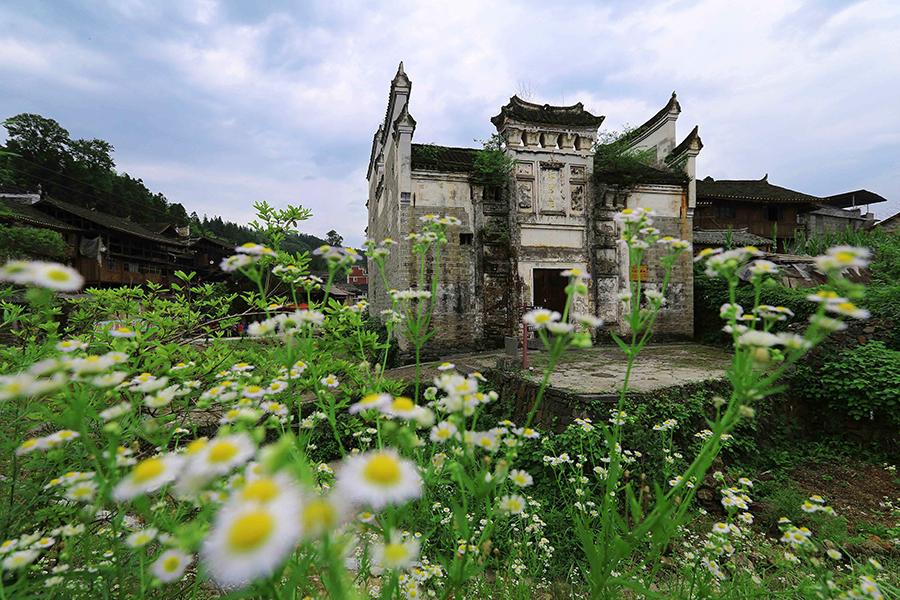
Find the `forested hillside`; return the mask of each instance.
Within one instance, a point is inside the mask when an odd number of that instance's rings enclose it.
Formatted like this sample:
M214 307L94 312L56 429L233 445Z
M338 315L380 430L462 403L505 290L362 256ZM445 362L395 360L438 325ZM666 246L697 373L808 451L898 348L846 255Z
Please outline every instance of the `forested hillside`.
M163 194L149 189L141 179L117 170L113 156L114 147L110 142L99 139L73 139L67 130L56 121L36 114L22 113L6 120L3 124L7 131L7 140L0 153L0 187L33 191L40 187L44 193L65 201L128 218L136 222L169 222L181 225L190 224L193 230L232 242L261 241L255 233L245 226L224 220L218 216L189 214L182 204L169 202ZM305 234L289 236L285 245L288 250L310 250L324 243L320 238Z

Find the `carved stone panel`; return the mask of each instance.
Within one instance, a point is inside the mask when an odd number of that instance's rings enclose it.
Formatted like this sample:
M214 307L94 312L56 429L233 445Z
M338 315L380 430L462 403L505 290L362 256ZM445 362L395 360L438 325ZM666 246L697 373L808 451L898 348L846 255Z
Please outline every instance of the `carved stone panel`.
M565 211L564 199L560 165L542 164L540 176L540 209L542 213L559 213Z
M533 168L534 164L531 162L527 162L521 161L516 163L516 176L526 176L530 177L533 176Z
M516 182L517 198L519 209L531 209L533 205L533 182L530 180L520 180Z
M583 180L585 177L585 167L581 165L570 165L570 178L574 180Z
M579 212L584 211L585 184L571 184L571 210L575 212Z

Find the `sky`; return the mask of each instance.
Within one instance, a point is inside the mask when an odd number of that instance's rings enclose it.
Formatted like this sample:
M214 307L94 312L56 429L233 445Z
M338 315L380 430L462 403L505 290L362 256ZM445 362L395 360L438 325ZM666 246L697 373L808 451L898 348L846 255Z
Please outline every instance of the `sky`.
M409 110L418 123L414 142L475 146L494 131L489 120L514 92L540 104L584 103L588 110L607 117L602 130L616 130L645 121L676 91L683 110L677 124L681 138L697 123L705 146L698 159L698 176L738 179L768 178L769 182L818 196L865 188L890 200L871 208L881 219L900 210L900 4L897 0L619 1L350 1L82 0L5 0L0 6L0 119L27 111L56 119L76 137L105 139L114 145L117 166L191 211L245 223L253 217L253 201L265 200L274 205L303 204L315 213L302 229L320 235L334 228L350 243L360 243L366 223L366 172L372 136L384 116L390 82L401 59L413 84Z

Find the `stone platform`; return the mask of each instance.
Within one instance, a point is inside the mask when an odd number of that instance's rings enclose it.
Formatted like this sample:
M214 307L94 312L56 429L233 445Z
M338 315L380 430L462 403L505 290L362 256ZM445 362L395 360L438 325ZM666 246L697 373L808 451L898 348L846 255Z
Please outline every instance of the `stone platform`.
M636 359L630 382L631 392L646 393L662 389L724 378L731 363L731 354L721 348L693 343L649 344ZM550 378L550 387L572 395L599 398L616 394L624 381L626 357L617 347L605 345L586 349L572 349L563 356ZM511 357L502 350L482 352L448 356L445 360L454 363L461 372L479 371L486 374L503 371L539 385L547 360L545 352L529 352L530 370L521 371L521 356ZM388 371L388 377L413 382L415 375L415 366L406 366ZM422 380L429 383L436 374L439 362L429 362L422 366Z

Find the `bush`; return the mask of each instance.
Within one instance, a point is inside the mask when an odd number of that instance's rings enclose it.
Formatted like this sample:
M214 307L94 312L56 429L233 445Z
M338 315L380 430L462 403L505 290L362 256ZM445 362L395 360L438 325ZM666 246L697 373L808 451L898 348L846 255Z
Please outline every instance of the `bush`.
M889 349L881 342L872 342L832 354L818 368L809 366L799 369L795 378L793 388L806 399L813 402L820 402L824 399L832 409L846 414L856 420L872 419L890 422L900 427L900 355L900 351Z
M19 258L37 258L59 260L65 258L67 246L62 236L56 231L21 226L11 227L0 225L0 258L4 259Z

